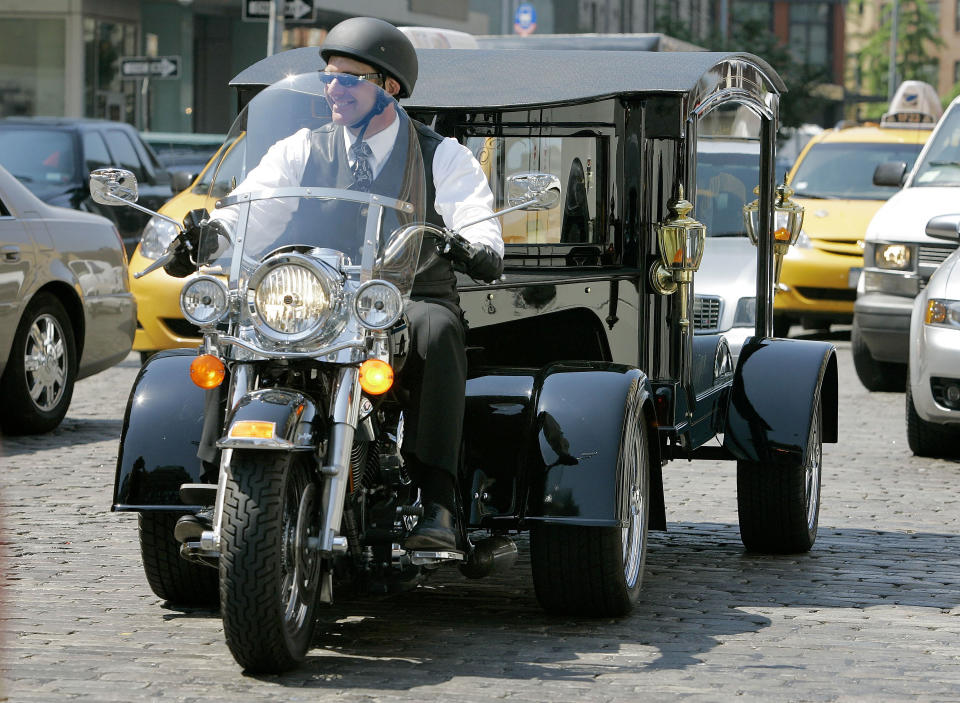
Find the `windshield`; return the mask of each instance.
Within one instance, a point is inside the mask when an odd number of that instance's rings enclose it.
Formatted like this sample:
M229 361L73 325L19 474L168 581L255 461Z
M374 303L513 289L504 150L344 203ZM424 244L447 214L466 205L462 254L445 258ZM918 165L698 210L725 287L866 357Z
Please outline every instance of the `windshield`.
M941 119L941 123L937 128L911 182L912 186L960 186L960 110L954 108L948 110Z
M697 219L706 226L708 237L746 237L743 210L744 206L754 198L753 191L759 182L759 142L713 141L702 139L698 145L697 158L697 192L694 212Z
M897 161L906 163L907 169L911 168L922 147L922 143L819 143L813 145L800 163L791 183L797 197L816 198L878 200L886 200L898 190L898 186L879 186L873 184L873 175L876 167L883 163Z
M275 253L299 251L327 261L354 279L382 278L396 284L403 295L409 295L417 265L421 236L399 236L406 225L424 220L424 183L422 159L414 126L397 102L372 82L347 75L315 73L292 76L265 89L241 112L228 136L209 184L208 196L217 201L207 233L220 229L229 234L231 246L219 238L215 265L230 271L231 284L243 286L264 259Z
M60 185L74 182L76 178L76 171L74 139L70 132L62 130L13 128L0 130L0 163L26 186L32 189L39 184L49 184Z

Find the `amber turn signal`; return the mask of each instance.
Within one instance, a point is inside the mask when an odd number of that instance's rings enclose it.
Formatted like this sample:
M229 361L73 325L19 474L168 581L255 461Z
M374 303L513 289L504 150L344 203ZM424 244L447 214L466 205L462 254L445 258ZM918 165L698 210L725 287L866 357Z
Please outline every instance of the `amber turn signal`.
M387 363L378 359L368 359L361 364L359 371L359 381L362 389L366 392L372 395L379 395L384 393L392 387L394 376L392 367Z
M275 432L275 423L267 421L237 421L231 426L228 435L231 438L273 439Z
M225 368L223 362L218 358L212 355L207 354L203 354L194 359L190 366L190 376L195 385L205 389L211 389L220 385L225 377Z

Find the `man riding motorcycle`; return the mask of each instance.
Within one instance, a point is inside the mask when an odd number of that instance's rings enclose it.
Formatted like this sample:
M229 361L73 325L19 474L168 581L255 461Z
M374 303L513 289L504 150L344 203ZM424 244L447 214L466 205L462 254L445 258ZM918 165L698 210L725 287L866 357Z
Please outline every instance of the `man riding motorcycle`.
M403 453L409 473L422 492L423 515L403 546L409 550L463 550L458 543L456 495L466 379L465 324L457 292L454 270L460 270L478 280L493 281L502 273L503 243L498 220L490 219L465 228L461 236L422 249L411 298L404 311L409 325L411 347L398 381L409 394L405 417ZM419 71L415 49L407 37L394 26L376 18L358 17L343 21L331 29L319 53L327 64L322 74L332 118L330 130L301 130L273 145L260 163L233 192L297 185L312 168L339 168L351 189L368 191L380 179L390 178L390 156L405 145L399 143L401 116L385 93L396 99L410 96ZM413 122L424 164L428 224L452 230L493 214L494 199L484 173L471 152L452 138L443 138L424 124ZM164 267L170 275L182 277L197 269L194 259L205 260L213 253L200 250L200 226L194 225L182 234L175 259ZM325 226L349 226L321 204L312 204ZM230 232L229 214L216 212L209 222ZM204 516L186 516L183 521L202 521ZM275 226L279 213L270 212ZM323 151L325 158L310 158Z

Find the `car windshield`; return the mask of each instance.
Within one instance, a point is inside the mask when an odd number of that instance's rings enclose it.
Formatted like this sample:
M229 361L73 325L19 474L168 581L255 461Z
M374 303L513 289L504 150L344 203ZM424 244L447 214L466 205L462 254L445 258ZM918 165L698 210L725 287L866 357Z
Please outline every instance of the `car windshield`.
M421 240L403 227L424 220L424 182L422 157L414 125L397 102L372 82L359 80L352 75L313 73L286 78L258 94L241 113L230 132L210 185L209 196L218 202L210 218L229 233L233 251L220 247L217 265L224 266L228 257L232 279L242 284L264 259L281 251L312 249L341 257L341 264L349 275L387 279L408 295L416 269Z
M797 197L839 199L886 200L899 189L895 186L879 186L873 184L873 175L876 167L883 163L897 161L906 163L908 169L912 166L922 147L922 143L819 143L813 145L799 164L791 183Z
M69 183L75 180L76 168L74 142L72 134L64 130L9 128L0 128L0 163L26 186L32 189L40 184L56 185Z
M938 127L911 182L912 186L960 186L960 109L953 107L944 114Z

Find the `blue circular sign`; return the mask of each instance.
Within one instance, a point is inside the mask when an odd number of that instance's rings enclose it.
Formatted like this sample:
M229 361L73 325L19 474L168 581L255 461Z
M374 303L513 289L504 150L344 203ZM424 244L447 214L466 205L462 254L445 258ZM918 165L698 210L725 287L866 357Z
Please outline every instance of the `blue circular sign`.
M521 3L517 8L515 15L515 25L521 29L528 29L536 24L536 11L532 4L528 3Z

